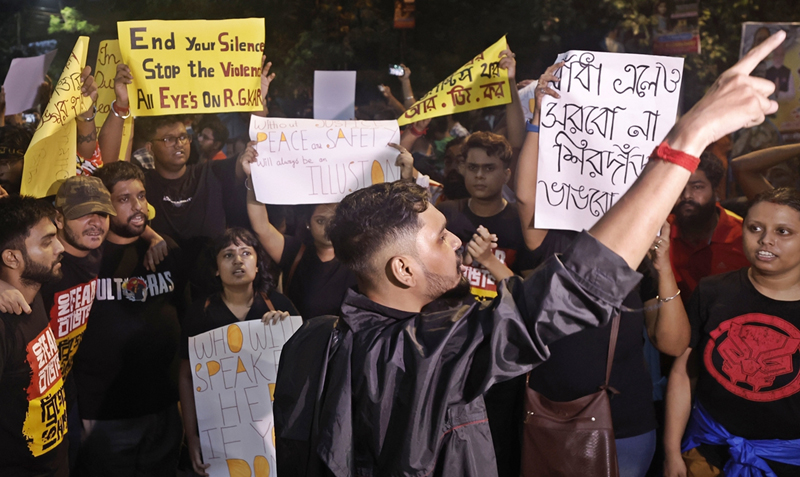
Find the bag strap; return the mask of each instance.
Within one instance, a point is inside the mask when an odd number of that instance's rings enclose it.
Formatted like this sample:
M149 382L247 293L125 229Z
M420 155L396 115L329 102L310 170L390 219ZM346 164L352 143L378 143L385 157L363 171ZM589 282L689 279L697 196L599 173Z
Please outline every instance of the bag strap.
M260 295L264 301L267 305L270 311L276 311L276 310L272 302L268 297L266 293L260 291Z
M306 245L303 243L300 247L287 276L284 285L284 290L288 290L293 277L298 267L300 261L306 249Z
M620 313L617 313L612 319L612 326L607 357L607 361L605 381L604 388L610 390L615 394L619 393L609 386L610 377L615 353L620 323Z

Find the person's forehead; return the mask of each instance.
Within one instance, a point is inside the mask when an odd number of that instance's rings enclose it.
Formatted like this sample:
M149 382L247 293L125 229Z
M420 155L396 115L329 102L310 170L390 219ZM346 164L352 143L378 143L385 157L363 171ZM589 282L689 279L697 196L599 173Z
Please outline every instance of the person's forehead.
M427 234L438 234L446 225L446 218L439 210L432 206L428 206L426 210L420 213L418 217L422 224L421 232L422 231Z
M203 134L203 135L213 139L214 137L214 133L212 129L207 127L200 132Z
M334 215L336 210L337 204L323 204L316 207L315 208L311 218L319 216L324 217L329 217Z
M747 216L748 222L755 221L769 223L776 223L791 224L800 227L800 212L793 208L787 205L771 203L772 202L763 201L753 205L748 212Z
M229 251L248 250L253 250L253 247L244 243L240 241L236 241L236 242L230 244L223 248L221 251Z
M171 124L165 125L157 128L155 138L162 138L167 135L171 133L186 133L186 128L182 122L176 122Z
M487 154L485 150L478 148L473 148L468 151L466 158L467 164L473 163L474 164L485 164L496 163L500 164L503 162L496 156L491 156Z
M693 183L702 182L710 184L710 181L707 176L703 170L698 169L691 175L688 181L688 183Z
M118 195L132 193L136 193L145 190L144 186L139 179L130 179L125 181L121 181L114 185L112 195Z

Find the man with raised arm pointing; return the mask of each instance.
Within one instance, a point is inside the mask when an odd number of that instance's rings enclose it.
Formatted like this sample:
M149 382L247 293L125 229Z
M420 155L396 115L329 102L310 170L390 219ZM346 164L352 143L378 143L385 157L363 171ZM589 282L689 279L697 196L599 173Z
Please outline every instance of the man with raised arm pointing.
M528 372L549 356L548 343L587 327L607 324L640 277L635 271L698 162L697 156L713 141L739 128L753 126L778 109L777 103L768 99L775 84L748 74L786 36L781 32L761 44L717 80L706 95L673 127L635 184L593 228L579 235L565 254L551 257L525 281L515 276L498 283L498 297L481 305L467 300L448 304L442 296L460 282L459 240L447 231L444 216L428 204L424 190L406 183L379 184L353 193L342 201L328 229L336 254L358 277L359 292L349 291L338 318L309 319L284 347L275 395L275 415L278 470L282 476L369 476L378 475L487 476L498 475L482 395L491 385ZM256 157L252 146L241 159L246 170Z

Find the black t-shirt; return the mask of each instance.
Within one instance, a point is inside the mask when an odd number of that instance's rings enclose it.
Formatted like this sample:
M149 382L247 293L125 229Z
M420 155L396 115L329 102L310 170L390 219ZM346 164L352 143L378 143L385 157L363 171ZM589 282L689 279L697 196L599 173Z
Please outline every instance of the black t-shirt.
M185 310L185 274L180 267L186 261L181 261L180 250L170 238L164 237L169 246L169 254L157 267L156 273L146 270L141 262L150 244L141 239L125 246L106 242L97 283L97 293L83 340L76 356L73 372L78 388L79 407L82 419L121 419L137 417L161 411L177 401L177 379L180 330L179 318Z
M67 428L66 399L60 372L58 350L54 336L48 325L48 321L41 295L37 294L32 306L32 313L20 315L0 313L0 476L68 476L66 432Z
M206 299L194 301L188 310L184 319L181 338L181 359L189 359L188 346L188 338L227 325L239 322L238 318L232 313L222 299L218 292ZM273 290L267 296L272 303L275 310L288 312L292 316L298 316L299 313L290 300L282 294ZM261 295L257 293L254 297L253 303L244 320L260 320L270 309Z
M211 161L201 164L188 165L183 176L177 179L166 179L160 176L155 169L145 170L147 198L150 205L155 207L156 215L151 225L158 234L171 236L179 243L199 236L213 239L223 234L226 227L226 223L221 184L213 169L222 168L224 164L215 165L214 162L225 162L223 161Z
M45 308L48 312L51 328L54 334L59 352L61 370L67 396L67 402L71 405L77 397L74 380L70 372L72 368L74 357L81 342L88 323L88 319L96 294L96 279L100 269L104 244L92 251L85 257L77 257L67 253L62 254L62 278L55 282L42 284L41 293Z
M303 242L297 238L289 236L285 236L284 248L279 265L283 272L285 292L288 297L296 306L304 320L323 315L338 315L343 300L347 290L356 285L355 275L336 258L327 262L322 262L319 258L313 245L307 246L304 251L293 276L287 287L285 281L289 278L290 271Z
M531 261L531 254L525 243L520 224L516 204L510 203L499 213L490 217L481 217L473 213L468 206L468 199L457 200L444 202L437 207L445 216L447 220L447 229L458 237L462 241L464 249L476 232L479 225L483 225L490 233L498 235L498 247L494 250L495 256L516 274L533 268ZM470 283L474 295L485 298L491 298L496 296L496 285L491 275L487 269L476 262L472 266L466 267L465 276Z
M643 434L657 428L652 398L652 382L644 363L644 313L638 312L622 312L610 381L610 385L620 392L611 398L611 408L615 437L624 438ZM611 330L611 325L599 328L589 328L560 340L550 345L551 357L531 372L529 382L531 388L553 401L570 401L595 392L604 383ZM549 230L542 244L534 252L537 265L554 254L564 252L578 233L573 231ZM656 297L657 289L645 265L638 270L645 277L639 287L630 293L623 302L623 306L633 309L641 309L645 301Z
M736 271L705 278L700 281L688 305L688 314L692 330L690 347L694 349L700 363L700 372L696 388L696 397L712 417L731 433L749 440L771 439L794 440L800 437L800 301L777 301L763 295L756 290L747 276L747 267ZM800 467L770 462L770 466L780 475L800 475ZM703 446L700 450L705 456L709 446Z

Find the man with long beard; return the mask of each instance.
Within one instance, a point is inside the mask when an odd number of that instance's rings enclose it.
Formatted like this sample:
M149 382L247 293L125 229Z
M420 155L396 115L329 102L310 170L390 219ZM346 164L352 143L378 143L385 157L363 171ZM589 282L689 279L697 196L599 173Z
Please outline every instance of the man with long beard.
M750 265L743 253L742 242L742 218L723 208L716 200L715 191L725 173L722 163L710 153L704 152L697 170L691 176L683 192L678 199L669 220L672 226L670 233L670 257L677 283L685 304L701 278L739 269Z

